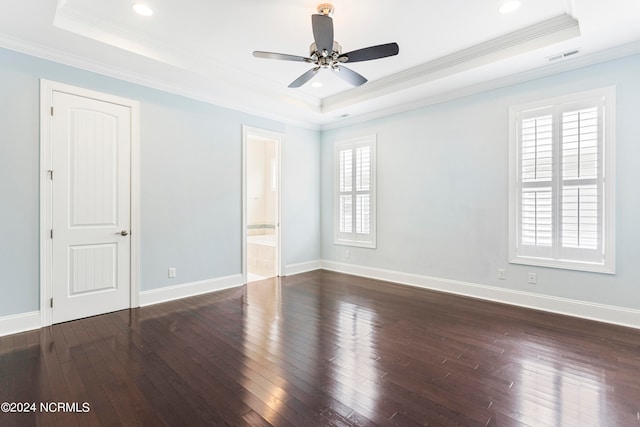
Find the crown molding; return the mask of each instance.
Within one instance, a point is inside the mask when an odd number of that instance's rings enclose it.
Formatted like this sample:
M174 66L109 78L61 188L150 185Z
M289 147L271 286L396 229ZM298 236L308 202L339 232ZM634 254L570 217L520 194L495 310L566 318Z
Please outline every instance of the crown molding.
M551 45L580 35L579 24L577 20L568 15L561 15L533 25L419 65L352 89L324 98L322 102L322 112L325 113L380 97L395 92L468 70L535 49Z
M320 130L320 125L312 118L299 118L305 115L314 116L319 114L320 102L312 97L313 103L308 100L285 99L284 101L291 110L276 114L273 109L265 109L258 106L250 106L240 102L247 99L254 99L260 96L273 102L283 102L282 99L278 99L268 92L258 93L238 87L234 99L217 95L211 91L205 91L174 83L145 74L123 69L93 60L89 60L52 47L0 34L0 47L35 57L80 69L142 86L181 96L263 118L313 130ZM290 114L291 111L303 112L299 114Z
M195 51L188 47L173 44L166 40L159 40L137 32L132 31L107 21L66 6L58 8L55 15L53 25L58 28L80 36L88 38L158 62L164 63L199 75L211 81L224 80L227 85L231 85L257 92L265 92L274 93L314 107L319 112L319 98L301 92L291 91L274 82L264 78L258 73L248 72L237 67L222 58L215 58Z
M432 105L525 82L585 67L592 65L633 55L640 54L640 40L590 54L547 65L547 66L514 74L472 85L463 88L436 94L413 101L394 105L390 107L338 120L321 126L322 131L336 129L370 121L376 119L422 108Z
M187 66L194 60L187 51L182 67L144 57L148 61L154 61L173 72L174 79L134 71L77 55L41 44L0 34L0 47L147 87L182 96L263 118L314 130L329 130L431 105L437 103L538 78L608 60L640 52L640 41L588 55L572 57L546 66L453 90L434 94L432 85L431 94L425 94L429 89L427 85L439 79L463 73L506 57L512 57L537 47L573 37L579 34L578 21L567 15L562 15L526 28L420 65L390 76L321 100L313 96L285 91L268 84L262 85L260 79L242 79L243 84L228 79L217 81L208 75L192 71ZM342 107L359 105L368 112L353 112L353 116L345 118L333 117ZM175 78L177 71L190 73L204 84L200 86L187 76L183 78ZM373 100L381 107L373 111L363 103ZM156 42L155 47L163 47L162 43ZM207 59L199 62L207 66Z

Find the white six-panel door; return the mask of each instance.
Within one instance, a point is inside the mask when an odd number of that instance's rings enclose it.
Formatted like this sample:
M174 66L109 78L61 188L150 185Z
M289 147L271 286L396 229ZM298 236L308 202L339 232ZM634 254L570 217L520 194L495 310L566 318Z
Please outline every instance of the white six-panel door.
M53 231L51 272L52 286L52 322L57 323L123 309L130 307L130 233L131 205L130 201L131 183L131 107L76 95L54 91L52 95L53 113L51 125L51 161L53 173L51 222Z

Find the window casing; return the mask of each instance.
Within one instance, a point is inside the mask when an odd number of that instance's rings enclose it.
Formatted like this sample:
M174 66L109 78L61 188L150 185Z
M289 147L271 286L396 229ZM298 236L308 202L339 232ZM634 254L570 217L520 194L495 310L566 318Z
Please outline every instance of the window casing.
M334 198L335 214L334 228L335 244L376 248L376 199L375 195L376 181L376 139L375 135L371 135L336 143L335 148Z
M606 88L510 108L510 224L509 249L511 262L532 265L608 273L615 273L614 234L614 121L615 88Z

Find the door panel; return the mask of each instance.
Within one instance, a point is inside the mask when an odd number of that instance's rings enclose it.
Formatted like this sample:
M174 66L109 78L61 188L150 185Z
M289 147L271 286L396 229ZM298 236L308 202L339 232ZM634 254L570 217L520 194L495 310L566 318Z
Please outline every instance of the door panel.
M116 211L118 190L115 185L118 171L117 164L117 136L118 117L113 116L94 111L75 109L70 111L70 127L74 133L69 140L70 148L70 163L69 167L70 179L70 227L84 227L116 225L118 220Z
M117 288L116 272L117 270L116 262L117 258L117 244L105 244L101 245L93 245L71 246L69 248L70 253L69 260L70 265L69 290L69 295L72 296L78 295L83 293Z
M52 136L53 144L52 163L55 176L53 183L53 322L56 323L122 309L130 307L130 239L128 235L130 224L130 172L131 108L112 103L54 91L53 96L54 115L52 122ZM127 231L127 235L121 235L122 230Z

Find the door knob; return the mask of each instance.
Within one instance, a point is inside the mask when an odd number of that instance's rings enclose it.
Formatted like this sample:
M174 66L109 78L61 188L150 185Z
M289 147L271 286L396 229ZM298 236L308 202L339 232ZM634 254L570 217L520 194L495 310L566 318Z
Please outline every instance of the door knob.
M123 230L119 232L114 233L117 234L118 234L122 236L127 236L129 234L127 230Z

